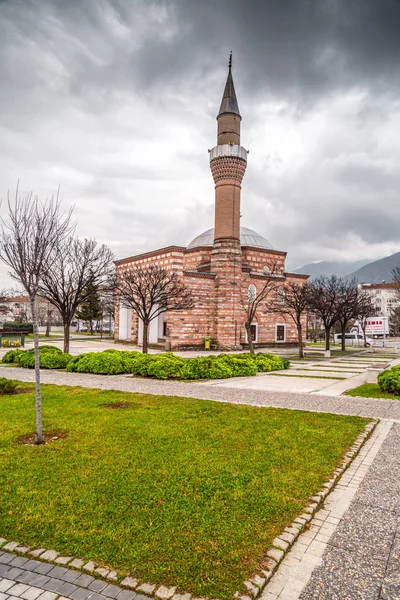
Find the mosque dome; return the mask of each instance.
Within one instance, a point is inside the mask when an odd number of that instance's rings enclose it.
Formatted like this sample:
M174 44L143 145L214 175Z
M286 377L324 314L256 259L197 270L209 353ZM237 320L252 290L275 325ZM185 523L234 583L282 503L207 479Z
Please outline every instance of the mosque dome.
M269 241L265 238L253 230L245 227L240 227L240 242L241 246L245 246L264 249L273 249L273 248ZM214 228L211 228L199 235L191 241L187 248L190 249L201 247L209 247L213 246L214 240Z

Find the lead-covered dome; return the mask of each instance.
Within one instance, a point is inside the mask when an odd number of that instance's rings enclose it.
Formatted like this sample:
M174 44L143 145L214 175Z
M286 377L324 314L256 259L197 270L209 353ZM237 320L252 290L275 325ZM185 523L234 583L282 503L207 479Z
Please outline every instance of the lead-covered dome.
M241 246L245 246L264 249L273 249L273 248L269 241L265 238L253 230L245 227L240 227L240 242ZM191 241L187 248L190 249L201 247L213 246L214 240L214 228L211 228L198 236Z

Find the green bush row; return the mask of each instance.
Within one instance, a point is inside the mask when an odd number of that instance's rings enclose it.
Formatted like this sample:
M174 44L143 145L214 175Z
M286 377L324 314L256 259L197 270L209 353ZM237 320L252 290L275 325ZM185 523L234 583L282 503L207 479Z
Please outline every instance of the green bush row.
M40 367L47 369L56 369L65 368L72 358L70 354L64 353L59 349L53 346L44 345L39 347ZM18 349L8 351L3 357L2 362L7 363L14 363L25 368L34 368L35 364L34 348L25 351Z
M383 371L379 374L378 379L378 383L382 391L395 394L400 395L400 365L391 368Z
M185 358L169 353L155 355L143 354L137 351L117 350L112 349L101 352L94 352L83 354L73 357L52 346L40 346L40 367L50 369L65 368L71 372L115 375L125 373L145 377L151 377L159 379L193 380L200 379L219 379L244 376L253 376L260 372L264 372L287 369L290 364L288 360L274 355L261 353L253 355L249 353L233 355L228 354L212 355L193 358ZM31 349L26 351L16 350L7 352L3 358L3 362L10 363L16 363L23 367L34 368L34 351Z

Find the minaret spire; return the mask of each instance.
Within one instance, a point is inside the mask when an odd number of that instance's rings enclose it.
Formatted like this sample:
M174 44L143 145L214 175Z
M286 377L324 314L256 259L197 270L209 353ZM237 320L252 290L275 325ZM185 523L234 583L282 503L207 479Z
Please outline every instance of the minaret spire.
M237 114L240 118L240 114L237 100L233 81L232 72L232 52L230 52L228 67L228 75L219 111L217 118L224 114L228 113Z

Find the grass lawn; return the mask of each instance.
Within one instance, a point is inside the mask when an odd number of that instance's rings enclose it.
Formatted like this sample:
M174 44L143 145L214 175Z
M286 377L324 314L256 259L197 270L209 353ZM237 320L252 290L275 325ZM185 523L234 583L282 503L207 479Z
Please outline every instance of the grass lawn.
M262 565L265 554L275 536L299 514L309 499L329 477L368 420L363 418L237 405L181 398L48 385L43 385L44 430L69 433L68 437L43 446L27 446L16 443L16 438L34 431L34 396L32 391L11 396L0 396L0 474L2 498L0 505L0 535L29 545L53 548L66 555L75 555L134 574L144 581L177 585L180 591L227 600ZM119 410L102 407L107 403L128 403L129 407Z
M364 384L360 386L351 390L346 391L343 395L354 396L359 396L371 398L383 398L395 400L400 400L400 396L388 393L381 390L378 384Z

